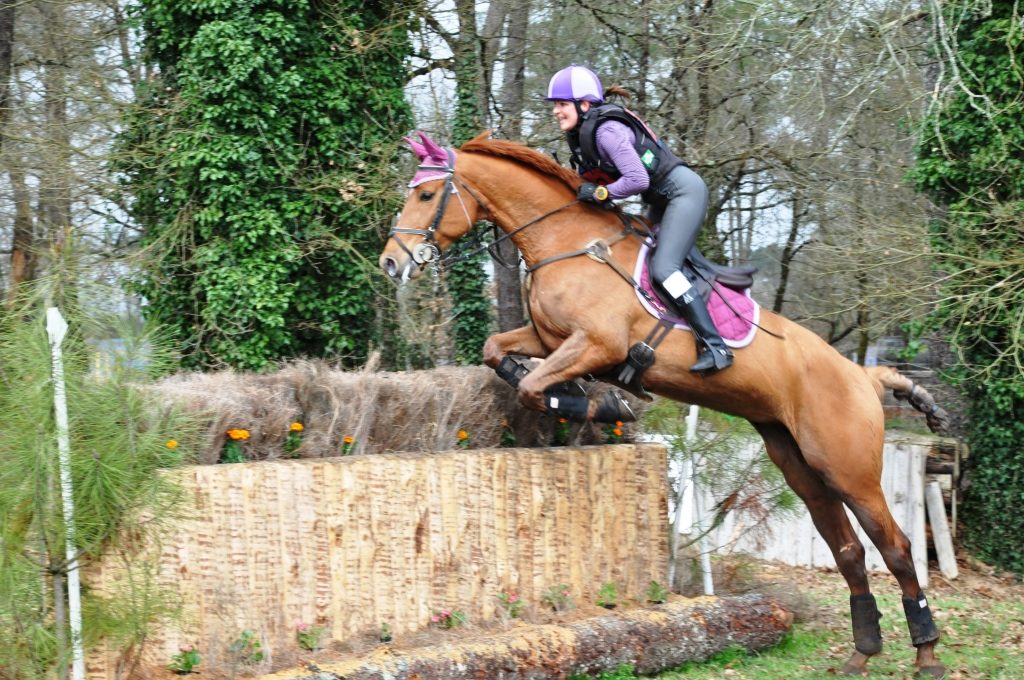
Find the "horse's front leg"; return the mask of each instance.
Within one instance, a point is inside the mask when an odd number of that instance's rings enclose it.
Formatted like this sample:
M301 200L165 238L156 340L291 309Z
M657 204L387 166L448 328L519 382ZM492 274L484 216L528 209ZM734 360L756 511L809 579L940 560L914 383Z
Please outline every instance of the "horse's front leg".
M539 358L546 357L549 353L537 334L535 328L531 325L490 336L483 346L483 356L485 364L495 370L504 357L513 354Z
M624 357L618 356L616 352L593 342L581 329L573 333L537 367L521 378L518 385L520 402L526 407L579 421L591 420L601 422L631 421L636 419L633 411L617 391L606 392L600 400L592 400L571 390L558 389L564 384L586 374L599 371L622 361Z

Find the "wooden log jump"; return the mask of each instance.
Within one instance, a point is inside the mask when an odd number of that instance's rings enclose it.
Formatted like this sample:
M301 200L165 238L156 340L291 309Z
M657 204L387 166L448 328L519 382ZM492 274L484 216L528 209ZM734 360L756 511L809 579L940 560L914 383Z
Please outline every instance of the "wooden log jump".
M592 599L600 583L614 582L624 596L639 597L652 580L664 581L667 570L666 454L662 445L621 444L578 448L463 450L429 454L394 454L188 467L174 472L190 501L158 546L140 546L139 559L127 565L112 560L97 564L84 578L99 593L148 560L173 601L181 604L181 617L152 632L142 653L148 667L160 668L185 644L198 647L205 671L230 664L229 644L243 631L251 631L270 654L296 653L295 622L325 627L327 640L342 641L387 622L397 636L429 625L432 611L444 607L463 610L472 622L495 618L498 592L513 589L527 602L539 603L543 592L555 584L565 584L576 598ZM89 680L115 680L119 660L115 650L98 649L88 657Z
M424 680L538 680L613 671L624 663L632 666L636 672L648 674L676 667L688 661L702 661L735 644L754 652L777 643L792 623L793 615L768 596L751 594L736 597L681 599L654 607L590 618L568 624L524 626L477 641L455 642L397 653L384 646L366 657L342 663L302 668L262 676L261 680Z

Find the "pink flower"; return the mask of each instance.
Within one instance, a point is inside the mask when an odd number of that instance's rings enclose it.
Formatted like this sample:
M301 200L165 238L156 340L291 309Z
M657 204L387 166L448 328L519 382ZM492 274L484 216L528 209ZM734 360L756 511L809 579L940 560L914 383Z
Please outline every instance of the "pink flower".
M443 617L447 618L448 617L450 616L450 611L446 609L443 609L441 613Z
M437 623L440 621L440 617L436 614L435 614L431 616L431 620L433 623Z
M516 593L512 593L509 597L509 603L513 603L518 601L519 599Z
M189 644L184 646L180 647L180 651L184 653L186 653L194 651L194 645Z
M296 622L295 628L299 632L304 632L310 628L310 624L301 622Z

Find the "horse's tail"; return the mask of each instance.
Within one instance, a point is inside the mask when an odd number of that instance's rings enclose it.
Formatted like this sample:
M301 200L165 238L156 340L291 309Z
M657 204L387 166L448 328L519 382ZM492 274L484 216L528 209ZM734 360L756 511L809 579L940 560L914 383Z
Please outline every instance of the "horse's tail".
M868 367L864 369L872 380L881 385L876 390L880 396L885 388L892 389L894 397L900 400L906 400L917 410L925 414L927 424L932 432L939 433L947 430L949 423L949 417L947 412L936 404L935 400L929 392L893 368L886 366Z

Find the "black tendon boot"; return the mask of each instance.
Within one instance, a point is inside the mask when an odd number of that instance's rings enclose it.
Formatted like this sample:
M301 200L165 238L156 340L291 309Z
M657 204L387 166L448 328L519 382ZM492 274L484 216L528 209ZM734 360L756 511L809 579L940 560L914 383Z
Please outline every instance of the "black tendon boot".
M882 648L882 635L879 622L882 616L877 607L876 600L871 593L850 596L851 617L855 647L858 652L867 656L878 654Z
M677 305L693 331L699 352L696 363L689 370L707 376L727 368L732 365L733 355L716 329L702 297L685 294L675 300Z

